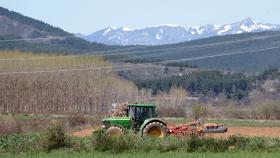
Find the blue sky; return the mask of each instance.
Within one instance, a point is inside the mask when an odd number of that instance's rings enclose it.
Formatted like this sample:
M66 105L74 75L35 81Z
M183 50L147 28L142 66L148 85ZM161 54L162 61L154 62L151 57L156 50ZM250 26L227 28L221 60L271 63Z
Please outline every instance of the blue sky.
M229 23L239 21L247 17L250 17L258 21L271 23L280 24L280 0L0 0L0 6L4 7L31 17L41 20L70 32L80 32L87 34L109 26L123 26L135 28L164 24L190 25L219 24Z

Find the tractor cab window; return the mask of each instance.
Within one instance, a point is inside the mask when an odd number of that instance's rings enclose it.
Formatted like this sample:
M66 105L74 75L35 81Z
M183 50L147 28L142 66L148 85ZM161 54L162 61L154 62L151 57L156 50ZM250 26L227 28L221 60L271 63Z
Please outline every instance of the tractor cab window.
M133 125L134 123L134 128L140 128L140 127L146 119L156 117L155 108L155 107L136 106L130 106L127 112L127 116L131 117L134 122Z
M147 119L150 118L154 117L154 108L150 107L136 107L136 113L135 111L137 121L141 124Z

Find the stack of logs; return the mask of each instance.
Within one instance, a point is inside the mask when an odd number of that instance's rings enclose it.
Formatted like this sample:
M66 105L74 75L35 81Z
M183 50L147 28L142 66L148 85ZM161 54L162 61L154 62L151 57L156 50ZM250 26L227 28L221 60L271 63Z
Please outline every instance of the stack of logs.
M114 108L110 115L113 117L125 117L128 109L128 103L118 103L114 105Z
M115 117L125 117L127 113L128 108L128 104L130 103L127 102L125 103L118 103L114 104L114 108L110 115L110 116ZM138 103L134 103L132 104L136 104Z

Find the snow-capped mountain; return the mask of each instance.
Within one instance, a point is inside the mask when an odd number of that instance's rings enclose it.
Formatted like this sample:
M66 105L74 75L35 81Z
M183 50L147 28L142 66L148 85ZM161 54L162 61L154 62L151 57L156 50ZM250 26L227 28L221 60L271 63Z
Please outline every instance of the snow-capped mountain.
M165 25L149 27L138 29L134 29L123 27L116 28L114 27L109 27L93 33L89 35L85 36L86 35L76 34L80 37L92 42L96 42L111 45L156 45L169 44L198 39L214 36L218 36L230 34L238 34L246 32L256 32L272 30L280 30L280 25L275 25L257 22L249 18L247 18L239 22L223 25L207 25L195 27L191 26L185 26Z

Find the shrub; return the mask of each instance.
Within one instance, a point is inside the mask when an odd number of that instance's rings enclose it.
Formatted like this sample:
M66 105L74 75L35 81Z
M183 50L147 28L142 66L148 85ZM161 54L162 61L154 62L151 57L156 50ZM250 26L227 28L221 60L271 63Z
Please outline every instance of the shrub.
M235 136L230 136L227 140L227 145L230 146L234 147L234 149L239 150L245 150L249 141L250 141L250 138L238 135L233 135Z
M171 137L167 137L163 139L154 138L146 137L143 140L140 136L133 140L139 140L135 143L134 148L134 149L138 150L140 149L143 151L147 152L156 150L157 151L162 152L166 152L180 150L181 147L183 147L183 141L176 139L178 138Z
M103 133L105 132L101 130L100 131L96 131L93 135L93 146L95 150L100 151L111 151L114 153L118 153L127 150L133 149L135 145L135 138L137 139L134 135L130 134L125 135L117 137L111 137Z
M3 152L17 153L24 152L35 152L43 150L40 143L41 135L37 134L11 134L9 135L8 135L0 137L0 153Z
M91 138L89 137L82 137L84 138L76 137L72 137L68 143L69 144L65 146L68 146L71 150L73 152L86 152L90 150L90 142Z
M105 151L110 149L109 147L112 142L112 140L108 137L106 137L103 130L96 130L98 131L94 131L93 134L92 145L95 150L100 151Z
M208 152L206 151L215 152L224 152L229 149L229 147L226 140L222 139L206 138L205 138L201 140L203 145L202 147L203 151Z
M187 143L186 150L189 152L193 152L197 150L202 146L202 142L198 137L194 136L190 136L190 137L191 138L187 139Z
M47 129L45 134L44 135L43 142L43 146L46 151L49 151L53 149L56 149L64 147L66 144L66 137L65 132L61 124L57 122L53 122Z
M249 149L249 150L256 151L263 150L267 150L268 148L267 144L266 146L266 142L265 138L261 137L253 137L255 138L250 138L250 139L247 145Z

